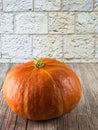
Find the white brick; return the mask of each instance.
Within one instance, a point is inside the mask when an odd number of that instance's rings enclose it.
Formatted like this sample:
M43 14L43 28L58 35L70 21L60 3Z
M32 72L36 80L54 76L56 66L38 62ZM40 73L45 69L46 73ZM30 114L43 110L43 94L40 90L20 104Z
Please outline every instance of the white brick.
M76 23L76 29L77 33L98 33L98 13L96 12L87 13L89 12L85 13L87 12L82 12L77 14Z
M66 10L75 11L89 11L93 10L93 0L62 0L62 10Z
M62 12L51 12L53 13L49 13L49 33L52 34L61 34L74 33L74 13Z
M10 63L10 59L4 59L0 58L0 63Z
M0 33L13 33L13 14L5 13L0 13Z
M52 35L48 36L50 35L38 35L40 36L36 35L33 37L33 58L40 57L48 57L57 58L61 58L63 54L62 49L62 36Z
M0 38L0 59L1 57L1 46L2 48L1 39L1 35Z
M65 59L63 60L65 64L66 63L93 63L98 62L98 59L94 58L88 58L84 59L86 58L80 59L76 59L72 58L74 59Z
M2 0L0 0L0 11L2 8Z
M97 10L98 12L98 0L93 0L95 1L95 5L94 3L95 10Z
M34 10L37 11L53 11L60 10L61 0L35 0L34 3Z
M98 58L98 34L95 38L95 57Z
M69 36L64 36L64 58L93 58L94 54L94 40L93 36L89 35L67 35Z
M16 15L15 20L15 32L21 34L45 34L48 32L47 25L48 27L47 22L48 24L47 19L47 13L38 13L30 12L28 13L21 13Z
M5 35L1 37L2 47L2 58L31 58L32 56L32 36L24 35Z
M28 59L20 58L15 59L17 58L11 58L11 61L9 62L14 63L24 63L32 60L34 59L30 59L26 58Z
M33 0L3 0L3 10L6 11L24 11L31 10L33 7Z

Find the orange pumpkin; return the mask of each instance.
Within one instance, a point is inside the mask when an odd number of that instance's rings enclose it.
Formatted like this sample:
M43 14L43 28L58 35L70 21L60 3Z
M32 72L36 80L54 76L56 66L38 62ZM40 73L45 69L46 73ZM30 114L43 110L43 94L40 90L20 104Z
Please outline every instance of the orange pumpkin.
M5 79L3 86L3 94L6 101L9 106L12 110L12 111L21 116L29 119L36 120L45 120L55 118L65 114L71 111L78 103L80 99L82 91L81 90L81 86L78 78L76 75L68 66L61 62L51 58L40 58L40 59L22 64L15 67L10 70Z

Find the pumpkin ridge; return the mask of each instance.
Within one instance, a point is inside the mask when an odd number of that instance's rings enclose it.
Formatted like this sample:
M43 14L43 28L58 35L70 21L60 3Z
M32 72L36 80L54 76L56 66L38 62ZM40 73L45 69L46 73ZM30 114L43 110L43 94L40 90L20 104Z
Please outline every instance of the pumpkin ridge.
M62 100L62 107L63 109L64 107L64 102L62 94L60 89L51 75L51 74L44 69L43 69L45 73L47 73L50 78L58 88L59 89ZM62 108L62 110L61 116L63 114L63 110Z
M25 105L25 98L24 97L25 97L25 89L26 89L26 85L27 85L27 83L30 79L32 77L33 71L35 70L33 69L33 70L28 78L25 83L25 82L24 91L23 91L23 97L22 98L23 98L23 101L24 103L23 103L23 111L24 111L24 113L27 117L30 118L30 116L28 112L28 105ZM27 109L25 109L27 107ZM25 106L27 106L25 107Z
M70 85L72 89L74 89L73 85L71 83L70 79L67 79L67 80ZM74 106L75 107L77 104ZM80 100L79 98L78 100ZM71 101L72 101L72 100L71 99Z
M54 80L52 75L48 72L44 69L44 71L46 71L46 72L56 85L59 89L61 94L61 95L63 95L62 92L58 86L55 80ZM74 73L71 69L70 71L70 68L68 68L70 72L72 75L72 77L76 77L78 76L75 74ZM67 80L68 82L72 88L73 88L73 87L70 81L69 80L68 78ZM63 113L64 111L64 101L63 96L62 96L63 106ZM77 79L75 78L76 84L78 84L79 84ZM68 74L67 70L66 72L64 68L63 71ZM79 85L77 85L77 86L78 86ZM80 97L81 97L81 96L80 95Z

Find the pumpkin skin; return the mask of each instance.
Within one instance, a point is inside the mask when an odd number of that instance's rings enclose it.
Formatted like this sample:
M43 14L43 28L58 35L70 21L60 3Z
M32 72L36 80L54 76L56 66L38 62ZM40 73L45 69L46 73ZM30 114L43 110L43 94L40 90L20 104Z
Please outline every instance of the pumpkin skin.
M32 61L19 65L15 67L10 70L5 78L5 80L3 86L3 95L8 105L11 109L14 112L20 116L21 116L28 119L35 120L46 120L58 117L67 113L74 109L78 103L81 97L82 92L80 82L76 74L65 64L61 62L51 58L40 58L40 59L44 64L44 66L40 68L36 68L34 64L34 61Z

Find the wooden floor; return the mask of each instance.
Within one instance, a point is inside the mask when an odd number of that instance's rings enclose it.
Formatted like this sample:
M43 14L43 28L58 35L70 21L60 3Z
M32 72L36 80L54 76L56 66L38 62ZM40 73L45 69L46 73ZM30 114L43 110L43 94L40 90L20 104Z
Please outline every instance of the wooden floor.
M59 118L47 121L32 121L25 119L22 118L13 113L6 104L3 98L2 93L2 86L4 78L9 69L11 69L12 66L15 66L15 64L0 64L0 130L98 130L98 64L69 64L70 67L76 72L79 77L83 88L83 92L81 100L77 107L70 113L66 115Z

